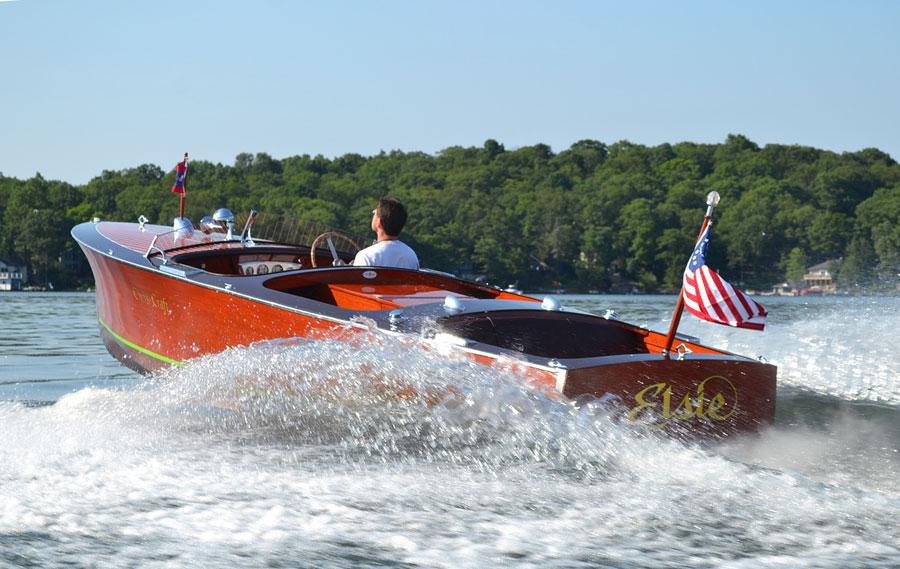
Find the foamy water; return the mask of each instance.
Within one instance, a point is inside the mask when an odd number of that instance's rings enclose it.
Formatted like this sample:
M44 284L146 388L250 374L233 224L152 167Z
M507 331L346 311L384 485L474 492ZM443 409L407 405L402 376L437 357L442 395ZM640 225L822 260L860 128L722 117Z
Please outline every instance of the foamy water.
M432 357L411 346L386 340L355 346L332 342L279 342L230 351L142 381L123 371L102 351L90 296L42 297L42 307L9 299L25 324L48 311L70 319L61 342L53 330L33 333L33 341L0 336L3 366L0 377L0 489L0 566L162 567L416 567L897 567L900 563L900 358L885 347L870 344L900 324L900 302L895 299L773 299L769 329L761 334L685 320L683 330L717 346L748 355L762 354L779 367L779 409L775 427L764 433L711 446L669 438L619 422L614 412L596 403L580 408L526 389L514 372ZM564 297L564 303L596 311L615 307L624 319L664 329L671 297Z

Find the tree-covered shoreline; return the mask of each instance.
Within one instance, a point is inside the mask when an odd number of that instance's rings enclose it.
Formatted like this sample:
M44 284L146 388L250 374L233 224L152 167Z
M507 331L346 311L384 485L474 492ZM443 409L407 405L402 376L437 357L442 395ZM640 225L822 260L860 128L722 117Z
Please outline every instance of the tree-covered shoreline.
M238 213L252 208L366 235L372 206L380 195L394 195L406 203L411 215L403 238L416 249L425 266L441 270L482 274L494 285L578 290L655 292L676 290L703 215L706 192L714 189L722 195L709 254L711 264L733 283L759 289L802 274L804 268L824 260L837 260L837 276L843 289L896 290L900 261L900 164L875 148L841 154L804 146L771 144L760 147L742 135L731 135L722 144L677 143L650 147L623 141L609 145L585 139L556 154L544 143L510 150L492 139L480 147L451 147L434 154L393 151L370 156L349 154L331 159L306 155L275 159L264 153L237 155L233 166L192 160L188 176L187 216L195 221L223 205ZM34 285L52 281L58 289L85 286L92 281L69 234L72 225L94 218L133 221L140 215L167 226L178 213L178 197L170 192L175 172L147 165L103 173L82 186L44 179L39 174L25 181L0 175L0 260L27 263Z

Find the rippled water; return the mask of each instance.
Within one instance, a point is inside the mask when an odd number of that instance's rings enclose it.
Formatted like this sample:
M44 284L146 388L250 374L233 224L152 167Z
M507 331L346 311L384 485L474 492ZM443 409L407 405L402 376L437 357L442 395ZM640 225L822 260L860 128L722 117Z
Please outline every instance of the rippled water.
M292 341L234 350L149 379L138 378L107 355L97 333L93 296L74 294L0 294L0 309L6 320L0 342L0 565L47 567L532 567L900 567L900 358L887 341L900 323L900 299L851 298L765 299L771 315L766 333L738 331L685 318L682 330L733 352L764 356L780 367L777 425L761 434L711 446L668 438L621 424L601 406L575 407L521 388L513 373L430 357L413 346L381 341L363 345ZM625 320L665 329L673 297L569 296L562 303L597 312L614 307ZM448 383L458 387L461 395L440 399ZM403 398L409 383L424 395Z

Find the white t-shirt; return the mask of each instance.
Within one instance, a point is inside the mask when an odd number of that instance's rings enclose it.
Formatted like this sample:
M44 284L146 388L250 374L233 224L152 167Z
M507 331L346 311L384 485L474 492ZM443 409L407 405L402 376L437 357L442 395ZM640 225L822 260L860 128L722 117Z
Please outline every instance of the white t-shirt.
M384 240L376 243L358 252L353 262L353 266L373 266L419 269L419 262L416 253L409 246L398 240Z

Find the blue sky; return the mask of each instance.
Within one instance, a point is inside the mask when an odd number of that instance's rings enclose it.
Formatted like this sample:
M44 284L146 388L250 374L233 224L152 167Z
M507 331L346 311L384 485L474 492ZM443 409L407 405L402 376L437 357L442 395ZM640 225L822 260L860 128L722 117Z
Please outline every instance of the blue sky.
M231 164L238 152L267 152L277 158L306 153L332 157L353 151L366 155L393 149L434 153L450 145L477 146L492 137L510 148L544 142L558 151L585 137L609 143L624 139L648 145L678 141L721 142L730 133L742 133L758 143L804 144L843 152L876 146L900 160L900 1L689 2L359 1L148 2L18 0L0 2L0 173L25 179L39 172L46 178L83 183L101 172L152 163L169 170L187 149L193 158Z

